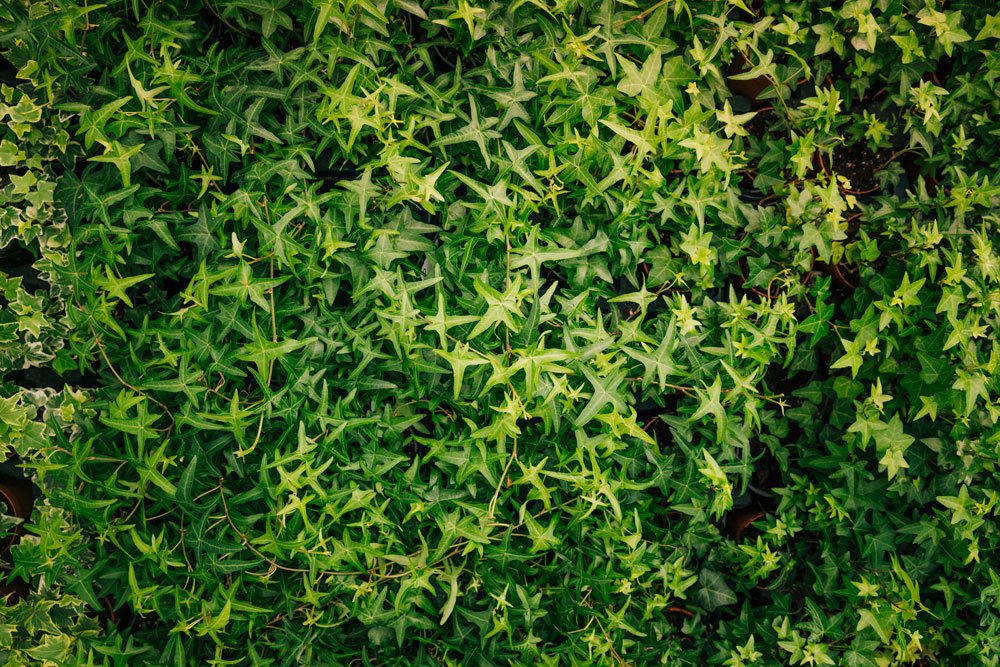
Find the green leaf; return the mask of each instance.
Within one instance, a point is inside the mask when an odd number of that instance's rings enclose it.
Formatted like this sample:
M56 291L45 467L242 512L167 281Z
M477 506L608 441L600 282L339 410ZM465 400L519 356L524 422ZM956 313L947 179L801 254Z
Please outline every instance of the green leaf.
M879 610L865 609L859 609L859 621L856 628L859 632L866 628L871 628L875 631L884 644L888 644L893 630L892 618L893 614L891 609L887 607Z
M289 30L293 27L291 16L280 10L288 4L288 0L234 0L234 6L246 9L260 16L262 33L265 38L271 36L279 26Z
M467 368L489 363L488 359L473 352L469 346L458 341L451 351L438 349L436 353L447 361L452 367L454 399L458 401L464 380L465 372Z
M273 341L266 338L254 320L252 325L255 341L241 347L236 358L240 360L249 362L254 364L260 377L267 377L272 363L281 359L286 355L296 351L314 342L316 338L311 338L303 340L288 339Z
M662 63L662 57L658 49L654 49L643 63L641 70L627 58L617 54L617 59L623 70L625 76L617 85L618 90L631 97L635 97L644 91L652 89L658 78Z
M717 374L712 384L704 390L696 389L699 400L699 406L689 419L694 422L708 415L712 415L716 421L718 438L721 440L726 429L728 418L726 411L721 402L722 385L720 376Z
M128 147L123 146L119 141L112 141L111 144L102 155L89 158L90 162L101 162L113 164L119 172L122 178L123 186L127 188L131 185L131 160L135 156L143 149L144 144L138 144Z
M187 502L191 502L192 498L192 490L198 463L198 456L194 455L184 470L177 485L176 496L180 501Z
M903 432L903 426L898 413L884 427L875 431L874 436L878 452L883 456L878 463L886 467L889 480L893 479L900 469L910 467L904 458L905 452L915 440L913 437Z
M456 131L441 137L431 143L431 147L445 147L468 142L475 142L479 148L480 153L487 167L492 165L491 151L487 150L487 141L500 138L501 134L492 128L498 123L498 119L494 117L487 118L484 122L480 120L475 98L470 95L469 100L470 111L468 124Z
M488 308L469 335L470 340L479 336L483 333L499 324L503 324L506 329L515 334L519 331L519 325L517 321L523 317L520 305L525 295L521 287L521 277L517 276L502 294L478 279L473 283L476 291L486 302Z
M693 599L707 610L711 611L737 603L737 596L728 585L721 574L711 569L703 569L698 576L698 587L694 590Z
M579 429L594 419L606 405L611 405L614 411L624 412L627 408L626 400L621 392L620 387L626 376L626 370L616 370L606 377L599 376L586 365L581 365L580 369L591 385L593 390L589 401L574 421L574 427Z

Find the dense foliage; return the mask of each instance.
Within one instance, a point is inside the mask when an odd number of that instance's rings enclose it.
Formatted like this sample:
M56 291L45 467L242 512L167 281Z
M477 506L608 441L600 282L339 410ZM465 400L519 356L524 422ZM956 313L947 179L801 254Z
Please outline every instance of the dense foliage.
M0 474L31 478L36 498L30 516L3 519L7 606L0 608L0 662L7 664L441 664L996 665L1000 660L999 428L1000 181L1000 15L989 3L934 0L557 0L421 2L414 0L4 1L0 10L0 364Z

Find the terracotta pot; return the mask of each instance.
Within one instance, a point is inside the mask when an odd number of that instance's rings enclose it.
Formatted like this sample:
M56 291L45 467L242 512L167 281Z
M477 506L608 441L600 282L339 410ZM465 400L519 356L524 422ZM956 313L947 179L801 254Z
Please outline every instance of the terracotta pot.
M1 478L0 483L0 500L8 506L6 513L26 521L30 518L33 508L34 496L31 483L28 479L10 478ZM8 551L18 539L23 529L23 523L16 527L6 544L2 546L2 552Z
M767 513L762 510L751 507L731 512L727 518L726 527L726 531L732 541L739 541L743 536L746 530L755 522L765 517Z

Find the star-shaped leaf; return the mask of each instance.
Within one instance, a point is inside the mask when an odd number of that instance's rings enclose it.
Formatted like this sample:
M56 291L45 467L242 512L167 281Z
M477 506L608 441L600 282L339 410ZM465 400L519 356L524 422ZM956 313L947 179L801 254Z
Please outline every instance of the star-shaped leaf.
M590 400L578 416L574 423L575 428L580 428L591 421L604 407L610 404L615 410L622 411L627 410L627 404L624 396L621 391L620 387L627 374L624 369L619 369L607 377L600 376L586 365L581 365L580 368L594 389Z
M458 342L451 351L441 350L434 350L452 366L454 390L454 399L458 401L464 380L464 375L467 368L489 363L487 358L472 351L467 344Z

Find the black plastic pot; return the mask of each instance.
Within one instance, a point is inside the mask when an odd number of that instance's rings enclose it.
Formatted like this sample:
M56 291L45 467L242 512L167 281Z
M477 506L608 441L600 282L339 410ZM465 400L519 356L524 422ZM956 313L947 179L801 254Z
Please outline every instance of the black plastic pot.
M10 86L15 86L18 82L17 69L7 58L0 56L0 84L4 84Z
M362 175L355 165L349 163L345 160L341 160L334 162L329 154L325 153L316 157L313 162L315 168L314 173L319 179L336 183L343 181L352 181L356 180Z
M741 181L739 198L742 202L755 205L765 205L773 203L777 200L772 195L754 186L752 178L747 178Z
M126 630L135 626L137 620L133 611L127 604L123 604L116 608L114 600L112 596L106 596L99 599L102 606L102 610L97 615L99 621L106 627L113 624L120 630Z
M424 26L424 21L404 10L402 14L402 19L406 27L407 32L411 35L414 44L421 45L431 43L428 51L433 69L436 74L444 74L455 71L463 57L462 53L458 46L447 39L448 31L441 30L432 38ZM481 58L473 58L473 65L481 64Z
M816 86L810 81L802 81L796 88L791 97L791 102L792 106L798 107L804 99L816 96Z
M781 119L773 106L757 106L756 115L743 127L749 134L744 138L746 148L750 150L750 160L746 168L741 171L741 179L739 183L740 193L739 197L742 202L753 204L765 204L775 201L771 193L761 189L754 184L757 178L762 151L757 150L760 144L766 141L775 126ZM749 99L740 95L734 95L729 101L734 114L745 114L755 109Z
M25 389L52 389L61 390L67 386L87 388L97 388L101 386L99 377L96 373L90 372L83 374L76 371L70 371L64 374L60 374L49 368L39 367L30 367L26 369L17 369L9 372L3 376L3 380Z
M18 578L8 582L0 583L0 600L4 600L6 605L11 606L29 595L30 589L28 582Z
M21 285L27 292L32 293L48 288L48 283L40 278L40 272L33 266L37 259L32 251L15 239L0 250L0 271L11 277L22 277Z
M762 76L744 80L731 78L751 70L753 66L742 53L736 51L727 73L726 82L729 89L733 94L745 97L754 108L768 105L769 101L761 98L767 90L773 88L773 83L768 77Z

